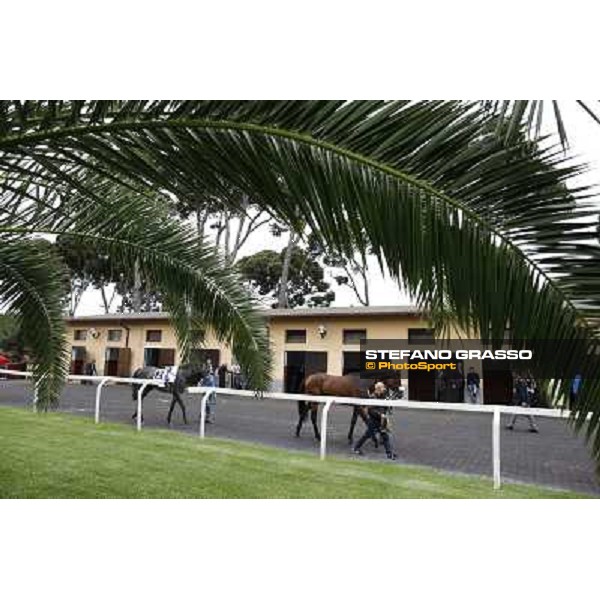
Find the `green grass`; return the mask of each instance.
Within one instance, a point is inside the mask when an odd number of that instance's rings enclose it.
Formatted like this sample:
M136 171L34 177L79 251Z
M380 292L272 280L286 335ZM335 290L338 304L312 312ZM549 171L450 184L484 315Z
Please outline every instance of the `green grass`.
M21 409L0 407L0 497L9 498L577 498L578 494L525 485L504 485L500 491L493 491L490 478L446 474L432 469L329 458L324 462L312 454L279 450L260 445L198 438L167 431L147 430L137 434L131 427L115 424L95 425L88 419L58 413L37 415Z

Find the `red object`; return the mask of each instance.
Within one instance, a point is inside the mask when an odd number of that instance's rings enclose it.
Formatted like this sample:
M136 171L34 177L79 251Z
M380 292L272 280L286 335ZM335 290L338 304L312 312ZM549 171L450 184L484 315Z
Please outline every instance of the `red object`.
M1 354L0 355L0 366L5 366L11 362L8 358Z

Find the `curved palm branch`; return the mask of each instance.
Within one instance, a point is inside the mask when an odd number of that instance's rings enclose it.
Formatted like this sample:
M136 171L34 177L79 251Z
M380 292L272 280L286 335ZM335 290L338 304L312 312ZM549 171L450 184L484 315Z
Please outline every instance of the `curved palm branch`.
M5 308L15 316L22 332L26 346L31 349L33 361L33 375L36 382L36 389L40 407L48 406L47 400L51 403L56 400L68 371L68 354L65 334L66 330L63 313L64 303L64 285L68 278L66 270L51 245L43 240L3 239L0 249L0 294ZM28 326L35 323L35 327Z
M522 128L505 143L510 121L490 117L479 105L453 102L137 102L10 103L0 114L0 167L11 182L8 204L22 208L22 219L34 223L50 217L38 215L40 203L30 196L33 182L52 196L62 187L75 190L92 205L103 203L96 191L99 178L142 190L159 189L181 197L192 196L207 187L224 193L230 184L257 198L264 208L292 225L306 221L330 246L347 255L368 245L422 303L440 314L454 314L461 326L478 331L484 339L501 339L508 324L515 339L527 340L543 359L558 367L560 357L546 354L541 340L559 340L573 365L595 368L597 339L588 319L599 308L597 296L581 304L583 280L575 264L590 264L595 234L595 211L584 203L588 189L567 189L567 182L582 170L556 148L542 149L524 139ZM595 413L586 430L594 439L594 452L600 457L600 385L592 381L575 423L582 426L587 409Z
M216 251L170 217L165 205L131 193L103 180L98 180L94 185L94 202L79 191L83 182L73 179L74 188L60 207L41 201L35 205L35 217L26 211L11 217L10 222L0 223L0 236L10 241L35 233L53 234L82 240L102 254L110 255L131 266L137 263L153 286L163 291L182 353L186 355L189 349L192 323L211 324L218 338L230 342L233 350L247 370L250 382L259 389L265 389L269 379L268 351L265 334L265 325L235 273L227 271Z

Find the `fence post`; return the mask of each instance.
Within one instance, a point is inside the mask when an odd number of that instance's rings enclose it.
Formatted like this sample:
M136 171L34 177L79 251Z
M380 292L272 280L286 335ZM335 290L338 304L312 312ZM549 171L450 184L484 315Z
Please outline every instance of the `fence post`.
M321 417L321 429L320 452L320 456L321 460L325 460L326 450L327 429L328 421L328 415L330 408L334 401L333 399L330 399L325 402Z
M33 402L33 406L32 404L33 412L35 413L37 412L38 396L38 391L37 384L34 380Z
M492 426L493 430L493 473L494 489L499 489L501 486L501 474L500 451L500 410L495 407L493 414L493 422Z
M201 438L205 438L205 427L206 411L206 407L207 401L211 393L214 393L210 390L203 394L201 400L201 404L199 434Z
M142 426L142 395L145 389L149 385L145 382L138 391L137 398L137 430L141 432Z
M97 387L96 393L95 412L95 422L97 425L100 421L100 399L102 387L110 380L105 378L100 381Z

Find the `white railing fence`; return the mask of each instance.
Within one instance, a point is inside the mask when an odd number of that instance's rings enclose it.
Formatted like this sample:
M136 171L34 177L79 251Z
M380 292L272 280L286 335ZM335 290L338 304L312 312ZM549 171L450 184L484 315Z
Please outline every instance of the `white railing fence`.
M494 488L499 490L501 483L500 437L501 414L513 414L538 416L567 419L569 415L568 411L556 409L532 408L518 406L459 404L454 403L424 402L405 400L360 399L350 397L314 396L313 395L266 392L261 395L264 399L295 401L302 400L324 404L321 416L320 458L325 460L326 452L329 410L333 404L346 405L375 406L382 406L420 410L447 411L479 413L492 413L492 467ZM229 395L247 397L256 397L255 391L205 387L189 387L186 392L193 394L202 394L201 404L200 437L204 437L205 433L204 423L206 411L206 403L211 393L215 392L219 395Z
M558 409L530 408L517 406L464 404L414 401L406 400L389 400L348 397L317 396L302 394L295 394L272 392L263 392L259 397L272 400L317 402L324 404L321 420L320 458L326 459L328 419L331 406L335 404L342 405L383 406L416 410L449 411L457 412L488 413L492 415L492 468L494 489L499 489L501 485L500 437L501 414L529 415L565 419L569 417L569 411ZM100 423L101 391L107 383L127 383L141 385L137 395L137 429L142 430L142 396L146 386L164 387L164 383L160 380L99 376L68 375L68 381L82 381L99 382L96 391L95 422ZM254 398L258 395L254 391L199 386L187 388L189 394L202 394L200 401L199 437L204 438L206 431L205 426L207 401L212 394ZM31 377L31 373L0 369L0 373L23 377ZM35 390L34 392L34 410L35 408Z
M125 383L139 385L140 387L137 393L137 404L136 427L139 432L142 427L142 399L144 391L149 385L157 387L164 387L165 383L162 380L104 376L68 375L67 381L81 381L98 382L95 397L95 423L100 423L101 395L103 387L108 383ZM18 377L27 378L31 378L33 373L24 371L13 371L4 369L0 369L0 375L5 374ZM33 404L33 410L37 411L37 391L34 387Z

